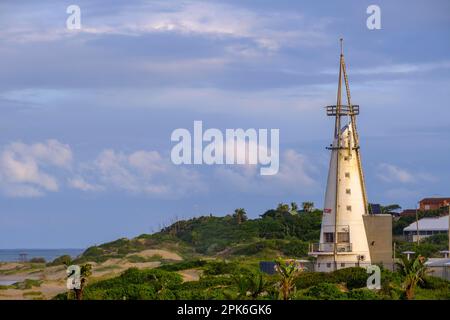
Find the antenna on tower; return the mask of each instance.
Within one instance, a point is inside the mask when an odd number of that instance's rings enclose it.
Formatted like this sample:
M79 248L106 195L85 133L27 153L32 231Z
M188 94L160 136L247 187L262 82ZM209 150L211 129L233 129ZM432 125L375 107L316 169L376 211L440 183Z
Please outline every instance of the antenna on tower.
M343 43L344 39L342 38L340 38L340 42L341 56L343 55Z

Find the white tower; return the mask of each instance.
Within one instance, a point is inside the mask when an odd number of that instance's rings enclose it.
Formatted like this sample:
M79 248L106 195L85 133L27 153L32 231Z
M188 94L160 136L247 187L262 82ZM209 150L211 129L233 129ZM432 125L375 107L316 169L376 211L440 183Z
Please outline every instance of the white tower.
M361 266L370 264L370 253L363 216L368 214L368 208L364 180L359 151L359 143L356 125L356 117L359 113L359 105L351 105L351 100L341 40L341 49L337 101L336 106L327 106L327 115L335 117L335 127L333 143L329 147L331 154L320 237L320 242L311 245L310 255L317 257L315 271L331 271L342 268L354 266ZM341 104L342 79L344 80L346 91L347 104Z

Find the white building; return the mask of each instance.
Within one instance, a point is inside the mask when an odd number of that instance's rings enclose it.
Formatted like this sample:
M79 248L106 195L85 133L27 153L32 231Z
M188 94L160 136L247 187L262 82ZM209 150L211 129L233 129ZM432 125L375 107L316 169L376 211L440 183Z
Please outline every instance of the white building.
M309 255L316 257L315 270L325 272L353 266L369 265L372 261L371 254L376 256L376 260L384 259L392 263L391 256L391 241L392 231L390 227L392 223L392 218L385 215L369 215L362 167L360 157L359 140L356 127L356 117L359 113L359 106L351 104L349 87L345 67L344 57L341 51L337 101L336 106L327 106L327 115L335 118L335 126L333 142L329 148L331 152L320 237L320 242L310 245ZM342 84L343 80L345 84L346 104L342 104ZM388 230L388 236L381 237L387 232L380 232L379 229ZM370 229L371 235L367 237ZM369 246L369 238L372 248Z
M447 216L423 218L416 222L411 223L411 224L402 230L406 240L415 242L419 237L419 240L430 236L436 234L445 233L449 233L449 216Z

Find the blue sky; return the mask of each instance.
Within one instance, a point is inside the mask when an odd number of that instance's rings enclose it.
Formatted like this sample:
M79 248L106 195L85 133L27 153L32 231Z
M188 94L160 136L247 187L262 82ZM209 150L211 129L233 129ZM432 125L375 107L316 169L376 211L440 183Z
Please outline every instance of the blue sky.
M252 218L282 202L310 200L322 208L329 153L325 148L332 138L333 120L326 117L323 107L335 103L339 48L338 38L345 37L345 54L353 102L362 106L358 122L368 194L371 203L396 203L411 209L420 198L428 196L449 196L450 127L449 123L450 79L450 3L446 1L258 1L110 1L107 5L102 1L1 1L0 10L0 248L47 248L80 247L154 231L176 219L206 214L224 215L239 207L245 207ZM178 128L192 129L194 120L202 120L205 128L280 128L280 173L262 178L255 169L242 166L175 166L170 162L171 132ZM81 7L81 30L66 30L67 8L71 3ZM368 30L366 8L375 3L381 8L381 30Z

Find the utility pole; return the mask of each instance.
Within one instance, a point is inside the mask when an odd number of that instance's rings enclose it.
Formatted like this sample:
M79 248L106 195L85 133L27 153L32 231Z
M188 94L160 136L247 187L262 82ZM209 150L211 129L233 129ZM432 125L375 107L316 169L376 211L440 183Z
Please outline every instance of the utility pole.
M419 230L418 215L418 206L416 203L416 237L417 245L419 245L420 241L419 234Z

